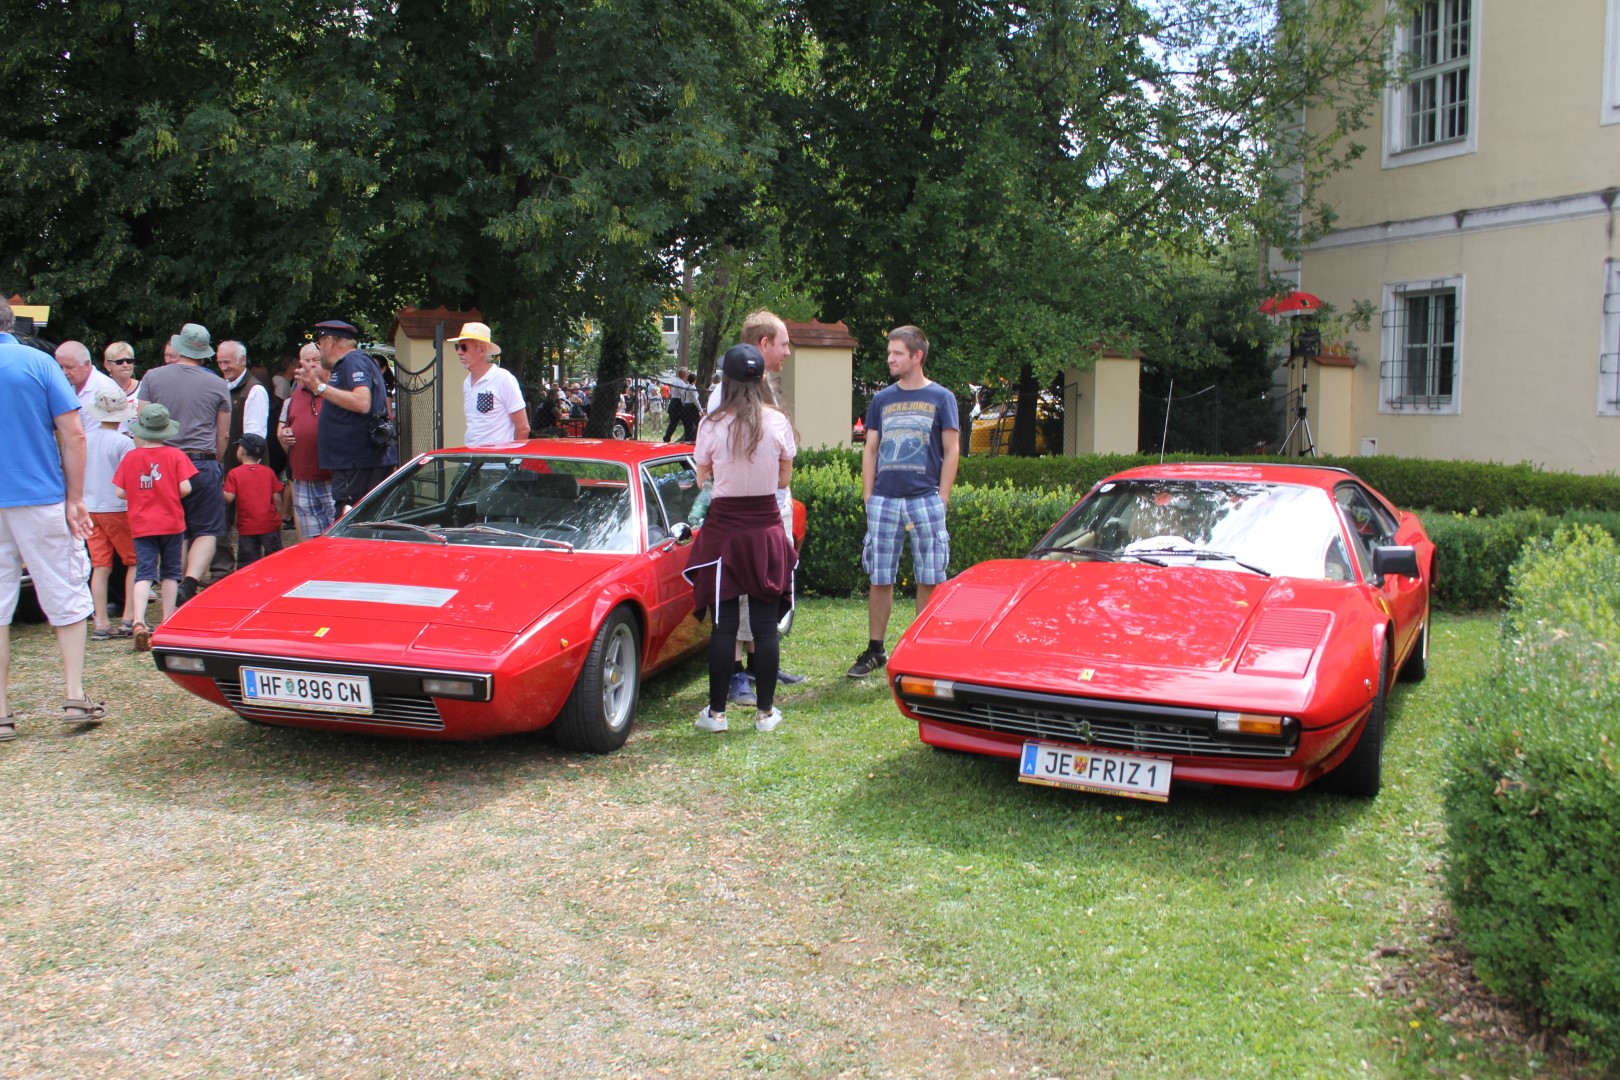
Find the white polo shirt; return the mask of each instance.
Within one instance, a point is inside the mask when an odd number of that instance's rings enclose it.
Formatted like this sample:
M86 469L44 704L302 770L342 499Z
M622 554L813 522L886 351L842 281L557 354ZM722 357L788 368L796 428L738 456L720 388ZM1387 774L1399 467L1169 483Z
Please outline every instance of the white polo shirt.
M480 446L511 442L517 437L511 414L527 407L516 377L500 366L494 365L474 384L470 371L465 378L463 388L467 446Z

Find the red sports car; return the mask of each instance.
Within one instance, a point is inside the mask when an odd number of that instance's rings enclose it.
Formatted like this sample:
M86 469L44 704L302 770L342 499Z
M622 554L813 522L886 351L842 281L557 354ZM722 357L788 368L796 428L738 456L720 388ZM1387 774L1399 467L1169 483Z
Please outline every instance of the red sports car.
M686 520L699 491L690 447L570 438L430 452L406 464L325 534L272 555L206 589L155 632L152 649L158 668L190 691L257 722L298 727L457 740L549 727L563 747L606 753L623 745L633 723L642 679L705 646L710 628L692 618L692 589L683 577L692 530Z
M1380 788L1386 700L1393 678L1421 679L1426 670L1435 550L1420 524L1346 470L1295 465L1187 464L1131 469L1100 482L1024 559L980 563L938 588L926 609L901 638L888 665L892 688L902 712L918 721L921 739L932 746L1014 759L1019 780L1164 801L1175 781L1295 790L1317 779L1348 794L1373 797Z

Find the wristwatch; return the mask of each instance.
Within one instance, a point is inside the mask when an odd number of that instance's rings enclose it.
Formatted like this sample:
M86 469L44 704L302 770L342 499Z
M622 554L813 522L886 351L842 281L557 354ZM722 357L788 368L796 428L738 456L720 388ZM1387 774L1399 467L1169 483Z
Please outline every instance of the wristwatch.
M315 396L320 396L324 394L328 388L329 384L325 382L319 382L315 391Z

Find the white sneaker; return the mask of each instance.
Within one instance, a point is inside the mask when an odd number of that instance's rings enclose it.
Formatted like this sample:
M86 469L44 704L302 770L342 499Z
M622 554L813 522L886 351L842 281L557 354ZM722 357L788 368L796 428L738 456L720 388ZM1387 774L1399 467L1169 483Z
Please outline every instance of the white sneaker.
M694 725L701 731L710 732L727 732L728 724L725 714L713 715L707 706L700 711Z
M779 708L773 707L768 714L756 714L755 727L757 731L764 732L772 731L780 724L783 718Z

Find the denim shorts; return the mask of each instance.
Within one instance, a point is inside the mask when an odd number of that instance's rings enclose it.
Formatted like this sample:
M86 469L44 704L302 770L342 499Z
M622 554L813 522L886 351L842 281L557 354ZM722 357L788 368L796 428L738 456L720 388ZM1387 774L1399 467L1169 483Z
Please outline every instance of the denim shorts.
M223 537L227 534L226 505L223 498L223 469L219 461L208 459L200 460L192 458L197 474L191 478L192 492L181 500L186 524L185 536L189 540L202 536Z
M138 537L134 539L136 555L136 581L156 582L162 580L182 581L184 574L182 559L182 548L183 532L169 535Z
M901 556L901 545L909 532L916 582L925 585L938 585L947 579L949 558L949 536L946 526L945 506L937 493L917 497L895 498L873 495L867 502L867 530L862 557L863 567L873 585L888 586L895 584Z

